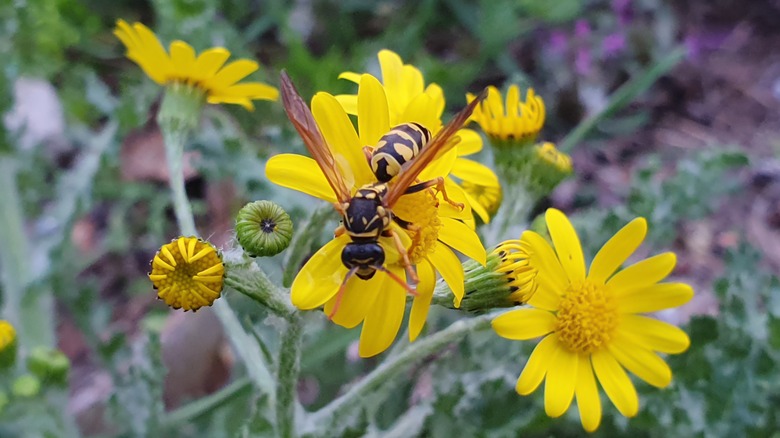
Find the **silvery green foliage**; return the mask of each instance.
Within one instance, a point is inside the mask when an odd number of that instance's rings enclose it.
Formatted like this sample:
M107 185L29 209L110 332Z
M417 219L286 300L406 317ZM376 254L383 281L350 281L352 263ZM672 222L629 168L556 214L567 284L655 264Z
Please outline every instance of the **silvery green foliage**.
M161 429L161 422L164 411L162 396L166 371L162 361L160 338L157 334L150 333L146 341L140 347L140 351L133 356L126 371L117 375L114 381L115 391L109 402L114 423L125 437L140 437L159 436Z

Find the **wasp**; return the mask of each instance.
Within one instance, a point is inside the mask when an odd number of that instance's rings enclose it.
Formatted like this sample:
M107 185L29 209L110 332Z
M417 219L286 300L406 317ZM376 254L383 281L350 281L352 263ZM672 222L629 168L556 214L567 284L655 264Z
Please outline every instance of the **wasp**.
M442 192L444 199L450 202L444 192L443 177L421 183L417 179L420 173L440 154L448 151L458 143L459 139L452 136L467 122L475 107L487 96L485 91L461 111L431 139L431 132L417 123L402 124L393 129L381 139L374 150L363 149L378 181L359 187L353 196L339 170L334 157L308 106L301 97L286 72L282 71L280 93L286 113L299 134L312 157L317 163L335 194L337 202L333 205L343 220L336 232L336 237L346 233L352 240L342 249L341 260L348 271L336 296L336 304L329 318L334 316L348 280L353 276L367 281L379 271L387 274L410 293L416 295L415 289L384 266L385 252L379 242L380 237L390 237L402 258L404 268L412 282L416 284L417 278L400 237L390 226L394 222L406 229L414 229L414 225L393 215L392 208L403 195L414 193L433 187Z

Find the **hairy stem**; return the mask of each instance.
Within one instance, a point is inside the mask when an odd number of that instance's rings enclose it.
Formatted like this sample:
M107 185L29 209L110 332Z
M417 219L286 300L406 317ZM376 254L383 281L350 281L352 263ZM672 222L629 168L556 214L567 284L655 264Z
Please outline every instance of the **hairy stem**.
M300 360L302 344L303 326L303 319L299 312L293 312L287 320L287 326L281 340L279 362L277 372L276 407L276 416L278 436L288 438L296 436L295 425L295 416L297 405L297 386L300 369Z
M252 386L251 378L243 377L214 393L196 400L169 413L165 418L163 422L164 426L171 428L183 423L187 423L192 421L203 415L209 414L212 411L230 402L236 398L248 393Z
M315 430L331 430L343 415L360 406L362 399L369 395L376 396L375 391L383 384L414 365L421 360L435 353L447 345L460 340L468 334L477 331L483 330L490 327L490 322L498 313L492 313L468 319L464 319L457 321L445 329L412 344L405 350L385 361L340 397L310 416L311 420L308 426Z

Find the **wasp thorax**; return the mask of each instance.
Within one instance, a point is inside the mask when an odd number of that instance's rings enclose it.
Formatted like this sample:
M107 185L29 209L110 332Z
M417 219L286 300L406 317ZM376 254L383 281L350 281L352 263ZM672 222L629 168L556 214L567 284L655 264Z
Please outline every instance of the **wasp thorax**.
M376 267L384 264L385 258L385 254L383 249L377 242L351 242L345 245L341 255L342 262L347 268L352 269L357 268L356 275L360 278L366 280L372 278L376 271Z

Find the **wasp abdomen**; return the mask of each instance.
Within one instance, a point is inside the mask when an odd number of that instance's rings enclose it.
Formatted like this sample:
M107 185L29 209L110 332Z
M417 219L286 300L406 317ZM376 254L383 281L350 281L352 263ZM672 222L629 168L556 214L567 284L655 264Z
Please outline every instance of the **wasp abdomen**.
M417 123L412 122L402 124L395 127L382 137L381 137L372 153L371 164L372 171L380 182L387 182L400 172L402 165L418 155L431 138L431 133L427 128Z

